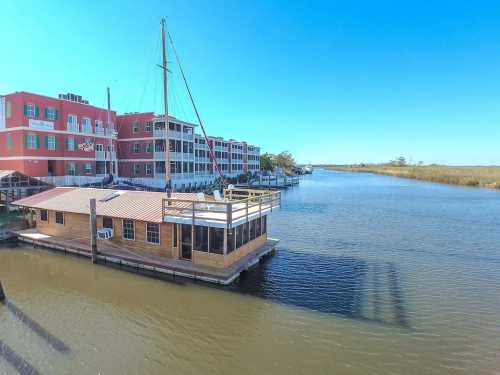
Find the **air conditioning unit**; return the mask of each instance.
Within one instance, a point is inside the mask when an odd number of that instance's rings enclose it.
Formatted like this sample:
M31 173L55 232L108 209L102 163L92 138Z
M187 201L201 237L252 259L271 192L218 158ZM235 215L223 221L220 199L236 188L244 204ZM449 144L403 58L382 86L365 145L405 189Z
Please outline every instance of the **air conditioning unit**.
M113 233L113 229L109 228L104 228L99 230L98 229L97 234L98 238L102 240L107 240L113 237L114 231Z

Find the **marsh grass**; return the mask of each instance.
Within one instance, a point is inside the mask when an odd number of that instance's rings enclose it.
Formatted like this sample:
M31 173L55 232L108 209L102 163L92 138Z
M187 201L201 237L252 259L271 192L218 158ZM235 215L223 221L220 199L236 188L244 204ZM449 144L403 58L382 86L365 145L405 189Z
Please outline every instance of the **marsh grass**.
M400 166L378 165L370 165L368 166L330 166L326 168L331 169L345 171L374 173L397 177L430 181L440 183L477 187L482 187L496 189L500 189L500 167L496 166L473 166L461 167L433 165L429 166Z

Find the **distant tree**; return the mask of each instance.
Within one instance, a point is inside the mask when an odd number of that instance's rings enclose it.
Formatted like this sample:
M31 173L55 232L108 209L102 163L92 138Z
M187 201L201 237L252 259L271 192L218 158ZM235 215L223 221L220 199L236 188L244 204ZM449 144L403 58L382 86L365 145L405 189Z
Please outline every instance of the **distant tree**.
M265 153L260 156L260 160L261 170L268 171L272 171L273 169L273 163L274 155L273 155L269 153Z
M291 172L295 166L296 164L294 159L291 153L287 151L284 151L279 154L274 156L273 161L273 165L282 169L287 172Z

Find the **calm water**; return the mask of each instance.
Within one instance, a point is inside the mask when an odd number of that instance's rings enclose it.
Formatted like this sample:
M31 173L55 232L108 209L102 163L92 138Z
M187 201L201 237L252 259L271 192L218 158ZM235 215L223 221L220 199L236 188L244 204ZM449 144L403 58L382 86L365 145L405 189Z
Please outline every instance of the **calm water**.
M26 373L61 374L357 374L499 374L500 367L500 192L440 185L372 175L315 171L314 175L306 177L299 187L284 193L284 206L270 218L271 234L281 239L278 253L265 264L246 275L239 284L223 289L185 282L166 282L100 266L93 266L86 260L25 247L0 249L0 276L10 300L0 309L0 374L18 373L13 366Z

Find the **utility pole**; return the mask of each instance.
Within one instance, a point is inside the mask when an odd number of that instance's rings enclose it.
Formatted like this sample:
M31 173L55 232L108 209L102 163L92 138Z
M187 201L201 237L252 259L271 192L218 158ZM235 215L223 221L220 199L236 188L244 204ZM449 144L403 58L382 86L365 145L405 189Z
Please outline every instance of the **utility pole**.
M0 282L0 303L4 302L6 298L5 295L1 281Z
M161 18L161 23L162 50L162 66L161 66L163 73L163 84L164 106L165 135L165 175L166 187L170 189L171 185L170 162L169 132L168 100L167 71L166 37L165 26L165 18Z
M91 242L90 240L91 252L91 259L93 264L97 263L97 233L96 210L96 199L94 198L95 199L90 199L90 234Z

